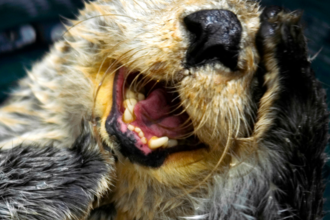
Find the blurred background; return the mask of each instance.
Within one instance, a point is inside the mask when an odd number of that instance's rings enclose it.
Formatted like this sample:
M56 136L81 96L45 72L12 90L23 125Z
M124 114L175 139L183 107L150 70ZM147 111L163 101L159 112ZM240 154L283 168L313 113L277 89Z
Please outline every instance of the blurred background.
M15 88L15 82L19 79L25 76L25 70L30 68L33 63L41 59L53 42L60 38L64 30L62 23L67 18L74 18L77 14L79 9L83 8L83 0L0 0L0 99L0 103L5 99L11 89ZM318 78L322 83L330 98L330 11L330 0L261 0L261 4L265 6L270 5L276 5L283 6L292 10L300 9L304 12L303 21L305 28L305 34L308 39L309 52L311 57L317 55L313 62L313 66ZM327 200L323 209L329 214L326 214L325 220L330 220L330 183L328 185L324 195ZM324 168L324 176L327 182L330 182L330 160ZM326 152L330 153L329 146Z

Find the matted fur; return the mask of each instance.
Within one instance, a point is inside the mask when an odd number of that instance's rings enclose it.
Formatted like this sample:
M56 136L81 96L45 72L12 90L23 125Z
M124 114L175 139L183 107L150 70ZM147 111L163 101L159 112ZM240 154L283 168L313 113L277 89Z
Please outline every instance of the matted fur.
M0 110L0 181L0 219L95 219L135 220L156 219L160 220L181 219L268 219L322 219L322 193L324 188L321 176L321 171L325 158L323 151L327 141L328 115L325 100L325 93L310 68L298 13L287 12L279 8L261 9L256 1L238 0L99 0L87 4L76 20L71 22L64 36L40 62L36 63ZM130 72L138 71L146 78L163 81L176 89L183 107L188 114L194 127L193 134L209 148L171 154L161 166L156 168L140 165L121 155L119 142L107 132L114 94L113 90L114 80L117 70L123 66ZM188 14L207 9L224 9L235 13L242 26L242 37L239 47L238 68L234 71L217 62L197 67L188 67L184 65L190 41L190 35L183 20Z

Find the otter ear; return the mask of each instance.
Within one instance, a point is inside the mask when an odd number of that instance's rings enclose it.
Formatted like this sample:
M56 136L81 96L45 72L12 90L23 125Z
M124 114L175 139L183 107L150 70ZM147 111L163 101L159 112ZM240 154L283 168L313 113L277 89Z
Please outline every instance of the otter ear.
M264 69L264 80L272 101L268 110L269 114L266 131L262 136L260 143L272 156L268 162L273 164L274 172L272 182L277 186L280 193L276 193L274 198L282 209L287 210L281 213L281 219L294 216L299 219L321 219L323 214L323 197L324 185L322 179L322 169L325 159L324 149L328 139L328 112L326 102L325 93L311 68L307 55L306 42L300 20L301 14L296 12L290 12L278 7L272 7L264 10L261 16L261 24L257 39L257 43L261 59L260 67Z
M51 146L18 146L8 150L0 150L0 219L26 219L33 220L40 219L47 220L84 219L88 216L90 211L93 207L93 202L101 197L109 188L113 173L113 159L110 154L105 153L101 154L96 147L96 144L89 134L83 134L77 140L71 149L61 149Z

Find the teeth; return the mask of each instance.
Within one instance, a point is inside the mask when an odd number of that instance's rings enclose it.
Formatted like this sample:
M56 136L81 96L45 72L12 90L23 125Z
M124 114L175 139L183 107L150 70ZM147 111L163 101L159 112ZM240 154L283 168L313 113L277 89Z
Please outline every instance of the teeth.
M128 127L127 125L128 129L132 131L136 129L135 128L133 125L128 125Z
M133 91L129 89L126 89L126 91L125 96L127 98L123 101L123 105L125 109L123 116L123 122L128 123L135 121L134 108L138 101L141 101L145 99L145 95L142 93L136 93ZM139 133L139 131L136 132ZM130 127L129 129L131 130Z
M146 100L145 99L145 95L141 93L138 93L137 95L138 101Z
M123 122L127 123L131 123L131 122L135 121L135 117L133 113L133 111L131 111L128 109L127 108L124 112L123 117Z
M144 133L142 131L138 133L139 137L142 138L144 137Z
M124 108L128 109L126 108L128 108L132 110L133 112L134 107L137 103L137 100L132 98L130 99L126 99L123 103Z
M140 138L141 142L144 144L148 144L150 149L157 149L161 147L169 148L174 147L178 145L178 141L174 139L169 139L167 136L159 138L155 136L150 139L148 143L148 141L140 127L136 127L130 124L128 124L127 128L132 131L136 132ZM134 115L132 116L129 111L127 111L125 110L124 114L123 119L128 120L132 120L134 119ZM127 112L126 114L125 116L125 112Z
M144 135L143 131L138 127L132 126L134 125L129 124L127 127L129 130L134 131L136 132L141 139L141 141L143 144L147 144L148 141L147 140ZM131 115L127 116L129 117L131 117ZM132 118L128 118L130 119ZM126 110L125 111L126 113ZM134 119L134 116L133 117Z
M126 91L125 95L126 99L136 99L136 93L133 91L129 89L126 89Z
M166 147L170 147L168 148L174 147L178 145L178 141L173 139L169 139L168 143Z
M158 137L153 137L149 140L148 144L150 149L156 149L161 147L164 146L168 145L169 139L168 137L164 137L156 138Z
M157 149L161 147L167 147L169 148L174 147L178 145L178 141L173 139L169 139L169 138L165 136L159 138L154 136L148 141L143 132L141 129L130 124L129 123L135 121L134 108L138 101L146 100L145 99L145 95L142 93L143 91L136 93L130 89L126 89L125 98L126 98L123 102L123 106L125 109L122 120L123 120L123 122L128 124L127 127L128 129L137 133L137 135L142 139L140 139L143 144L148 144L149 148L155 150L153 149ZM189 74L189 71L185 71L185 74Z
M135 99L126 99L123 104L124 107L126 108L123 115L123 121L126 123L130 123L134 121L135 119L134 110L135 104L136 106L137 100Z
M136 93L133 91L129 89L127 89L126 92L125 96L127 100L128 99L137 99L139 101L145 100L145 96L144 94L140 92Z

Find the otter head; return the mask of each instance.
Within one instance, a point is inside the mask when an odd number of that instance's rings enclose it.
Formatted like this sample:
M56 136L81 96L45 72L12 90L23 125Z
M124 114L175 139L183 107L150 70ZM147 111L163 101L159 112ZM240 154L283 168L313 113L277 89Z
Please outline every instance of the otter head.
M98 1L87 5L76 26L70 30L70 36L78 35L89 42L88 47L96 54L93 62L94 72L87 74L95 86L95 97L93 115L99 136L103 143L111 148L120 161L127 161L137 167L154 171L178 172L180 177L184 178L181 172L198 174L192 167L204 171L213 168L224 154L236 151L235 140L251 136L256 115L257 105L255 93L259 85L257 74L258 55L256 50L255 37L259 27L259 5L252 1L230 0L182 0L159 1L155 4L151 1L125 1L113 0L111 1Z

